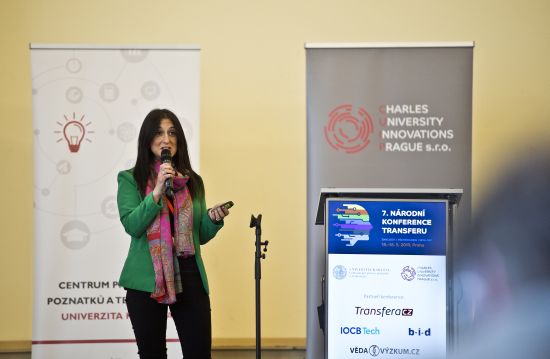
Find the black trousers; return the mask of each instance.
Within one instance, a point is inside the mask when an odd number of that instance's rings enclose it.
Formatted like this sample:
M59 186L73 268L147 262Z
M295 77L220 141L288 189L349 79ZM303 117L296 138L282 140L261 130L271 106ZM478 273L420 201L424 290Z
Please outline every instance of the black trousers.
M209 296L205 292L195 258L191 257L186 259L179 258L179 262L182 279L183 292L178 294L176 303L170 305L160 304L150 297L150 293L131 289L127 289L126 298L126 303L136 340L140 359L163 359L167 358L166 340L167 310L169 308L177 330L184 359L211 359L211 312Z

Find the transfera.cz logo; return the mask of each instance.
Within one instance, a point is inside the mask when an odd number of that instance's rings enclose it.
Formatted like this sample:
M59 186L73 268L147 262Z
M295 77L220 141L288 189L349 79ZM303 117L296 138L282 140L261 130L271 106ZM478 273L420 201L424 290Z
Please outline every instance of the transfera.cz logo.
M379 308L372 308L357 306L355 306L355 315L360 316L379 316L383 317L392 316L413 316L414 309L410 308L389 308L385 307Z
M356 111L351 104L343 104L333 109L329 115L329 121L324 128L324 135L329 145L337 151L343 151L347 153L356 153L367 147L370 142L369 137L373 131L373 121L371 117L365 109L360 106Z

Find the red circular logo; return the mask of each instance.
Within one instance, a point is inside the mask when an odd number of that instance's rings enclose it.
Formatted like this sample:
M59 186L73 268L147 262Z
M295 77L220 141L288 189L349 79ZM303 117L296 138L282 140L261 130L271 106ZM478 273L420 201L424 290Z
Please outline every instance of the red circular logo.
M342 150L348 153L355 153L360 151L366 147L370 142L369 137L373 130L373 122L371 117L364 108L360 107L355 114L351 104L343 104L333 109L329 115L329 122L324 128L325 137L330 146L337 150Z

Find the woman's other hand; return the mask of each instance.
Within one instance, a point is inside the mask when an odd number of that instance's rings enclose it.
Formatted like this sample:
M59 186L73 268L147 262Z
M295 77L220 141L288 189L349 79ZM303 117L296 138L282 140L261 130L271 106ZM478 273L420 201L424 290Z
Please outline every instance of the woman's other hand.
M218 204L217 204L209 210L208 214L210 218L213 222L220 222L225 217L229 214L229 210L221 205L225 204L224 203L220 203Z

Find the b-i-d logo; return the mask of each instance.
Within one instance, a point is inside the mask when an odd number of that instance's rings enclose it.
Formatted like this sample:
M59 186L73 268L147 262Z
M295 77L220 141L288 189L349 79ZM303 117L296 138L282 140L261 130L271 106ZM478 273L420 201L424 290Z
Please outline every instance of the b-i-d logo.
M411 328L410 327L408 331L410 337L411 336L431 336L431 328L425 329L426 330L421 330L419 327L418 330L415 330Z

